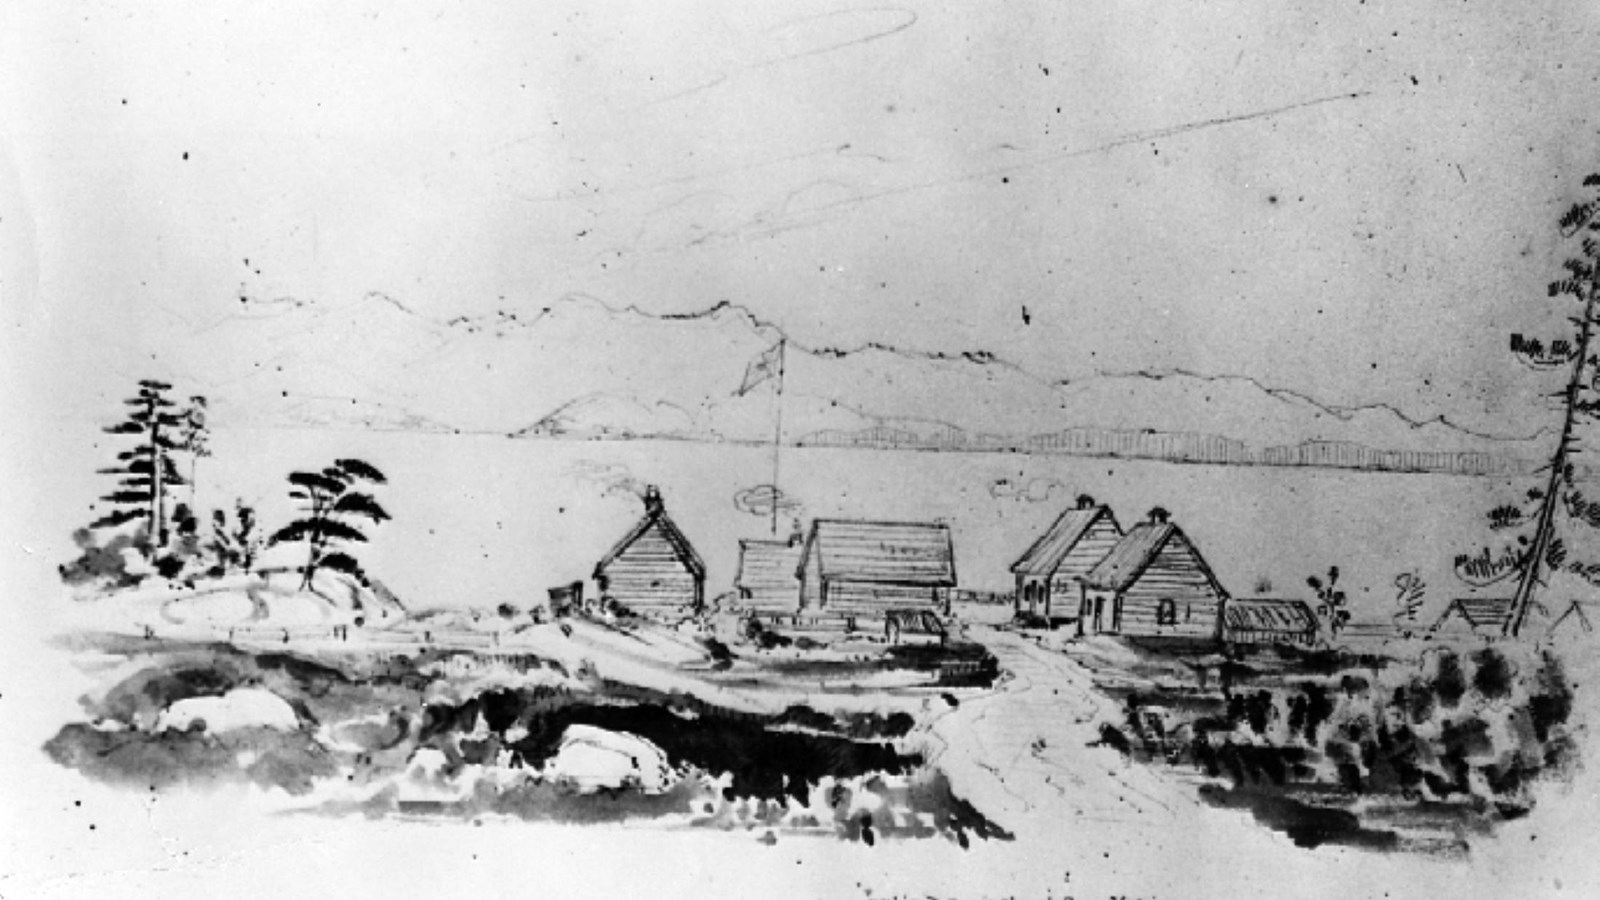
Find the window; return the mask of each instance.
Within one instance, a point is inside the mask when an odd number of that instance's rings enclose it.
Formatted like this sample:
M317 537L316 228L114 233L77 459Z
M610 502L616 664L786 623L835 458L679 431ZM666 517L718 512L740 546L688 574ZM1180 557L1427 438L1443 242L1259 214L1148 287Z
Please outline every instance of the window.
M1175 625L1177 622L1176 607L1175 601L1171 599L1161 599L1158 604L1156 614L1156 621L1158 625Z

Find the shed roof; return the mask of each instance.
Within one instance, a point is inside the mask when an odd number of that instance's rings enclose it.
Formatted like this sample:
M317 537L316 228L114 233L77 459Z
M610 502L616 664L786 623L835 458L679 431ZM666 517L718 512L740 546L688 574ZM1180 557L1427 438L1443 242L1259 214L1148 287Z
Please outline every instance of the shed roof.
M793 589L797 584L796 574L804 547L797 541L741 540L739 568L735 583L737 587L754 590L771 589Z
M1305 601L1289 599L1250 598L1229 600L1223 613L1227 632L1248 631L1299 634L1317 629L1317 621L1310 607Z
M917 523L819 519L813 522L798 568L805 569L814 553L823 579L945 587L956 584L952 541L948 526L941 523Z
M1102 505L1086 508L1071 508L1063 512L1011 567L1011 572L1017 575L1036 576L1049 576L1055 573L1065 558L1094 523L1102 516L1110 517L1112 526L1117 527L1108 507Z
M1473 628L1487 626L1502 627L1510 620L1513 598L1493 598L1475 597L1473 598L1455 598L1438 621L1438 625L1443 625L1454 615L1464 620Z
M605 569L624 553L628 548L654 526L659 526L662 535L672 548L679 561L698 579L705 579L705 568L703 562L684 535L660 505L647 506L647 512L624 537L607 552L595 566L595 577L599 578Z
M1131 528L1101 561L1085 575L1085 582L1090 588L1120 592L1125 590L1137 580L1166 545L1175 540L1192 556L1198 567L1219 595L1226 593L1199 552L1176 525L1164 521L1155 522L1145 521Z

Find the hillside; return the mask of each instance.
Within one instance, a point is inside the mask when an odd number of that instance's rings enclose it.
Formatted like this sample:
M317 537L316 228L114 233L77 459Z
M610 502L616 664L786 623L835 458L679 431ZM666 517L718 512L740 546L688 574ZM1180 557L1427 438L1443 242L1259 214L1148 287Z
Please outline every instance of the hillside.
M761 442L772 441L776 423L775 378L742 391L749 365L786 336L781 329L725 302L694 314L659 316L575 295L529 312L510 309L440 321L421 315L386 295L374 294L337 308L303 301L245 301L241 312L203 327L206 344L253 348L255 352L220 361L195 359L189 368L205 372L218 415L236 422L499 433L531 438L667 438ZM1538 439L1477 434L1442 419L1418 421L1389 406L1336 407L1242 377L1175 372L1108 374L1055 383L985 352L941 356L877 344L851 349L805 347L789 341L785 358L783 433L786 442L956 449L1006 448L1238 462L1305 463L1364 467L1483 470L1541 456Z

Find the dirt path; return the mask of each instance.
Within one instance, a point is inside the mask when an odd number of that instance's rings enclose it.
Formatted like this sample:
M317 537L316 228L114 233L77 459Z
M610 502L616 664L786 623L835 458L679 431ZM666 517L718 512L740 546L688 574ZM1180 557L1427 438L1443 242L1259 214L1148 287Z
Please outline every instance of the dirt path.
M994 694L967 702L935 723L931 734L943 747L936 759L958 793L1006 828L1025 829L1034 816L1049 817L1058 828L1062 819L1137 821L1148 824L1170 823L1200 805L1191 792L1126 759L1112 748L1092 746L1099 738L1099 723L1120 720L1118 704L1096 690L1088 672L1068 657L1040 648L1023 636L986 627L974 627L970 636L990 648L1009 677Z

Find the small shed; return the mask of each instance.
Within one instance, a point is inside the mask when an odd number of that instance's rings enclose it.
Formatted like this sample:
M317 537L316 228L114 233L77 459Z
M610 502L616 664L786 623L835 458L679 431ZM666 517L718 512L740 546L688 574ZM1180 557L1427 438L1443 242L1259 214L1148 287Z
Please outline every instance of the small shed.
M844 618L847 628L854 628L860 618L881 619L894 609L924 609L948 613L951 590L956 582L953 548L949 527L941 523L894 522L826 519L813 521L796 570L800 583L800 613Z
M1015 611L1051 616L1053 599L1060 598L1070 603L1069 609L1077 609L1081 602L1080 580L1113 548L1123 533L1109 507L1097 504L1089 495L1080 495L1075 506L1062 512L1011 567L1015 582Z
M738 572L735 582L739 607L758 616L774 620L795 616L799 611L800 584L798 573L803 547L800 534L796 534L786 541L758 540L741 540Z
M1302 600L1258 598L1234 598L1226 602L1223 616L1225 641L1234 644L1258 645L1267 644L1295 644L1310 646L1316 642L1318 627L1317 620L1309 604Z
M1546 633L1551 636L1572 636L1593 634L1594 622L1600 618L1600 603L1593 601L1571 600L1565 608L1548 626Z
M595 565L594 576L601 595L637 614L668 620L699 613L704 605L705 566L689 541L667 514L658 489L651 485L643 497L645 516Z
M565 616L582 609L584 605L584 582L580 580L564 585L548 589L548 609L551 616L556 617Z
M1469 597L1453 599L1433 626L1433 631L1469 631L1476 634L1497 635L1502 633L1511 617L1513 598L1505 597ZM1542 607L1535 603L1529 611L1542 611Z
M946 642L948 635L944 625L933 611L924 609L913 610L891 610L885 614L885 636L890 644L911 643L937 643L942 645Z
M1099 563L1084 576L1079 632L1114 633L1136 636L1217 639L1222 636L1221 609L1228 595L1195 545L1169 518L1165 509L1155 508L1146 520L1131 528Z

